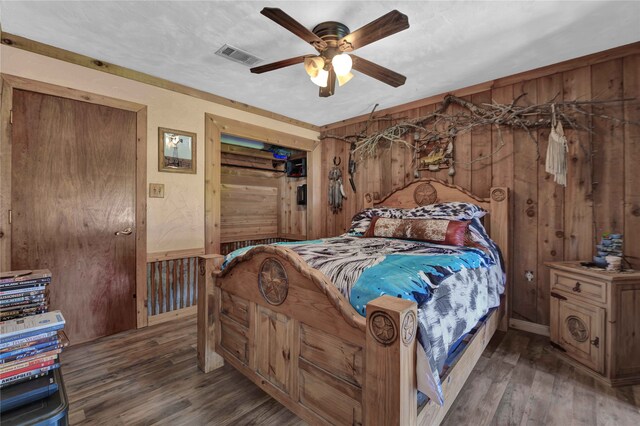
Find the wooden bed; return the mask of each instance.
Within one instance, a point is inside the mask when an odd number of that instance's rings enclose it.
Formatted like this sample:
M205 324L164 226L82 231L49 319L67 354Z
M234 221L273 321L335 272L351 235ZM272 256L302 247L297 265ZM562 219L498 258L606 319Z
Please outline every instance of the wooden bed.
M422 407L417 407L416 369L416 303L383 295L367 305L367 319L358 314L325 275L310 267L293 250L277 246L261 246L234 260L220 273L213 258L201 259L198 316L198 362L201 370L208 372L223 365L225 360L298 416L312 424L429 425L440 423L497 328L507 329L507 297L503 297L501 307L478 326L462 354L442 378L445 406L440 406L430 401ZM422 179L396 191L381 201L375 202L370 194L365 195L366 207L379 206L410 208L435 202L456 201L472 202L488 210L484 224L492 238L502 248L506 263L508 254L509 204L509 188L492 188L489 199L477 197L461 188L434 179Z

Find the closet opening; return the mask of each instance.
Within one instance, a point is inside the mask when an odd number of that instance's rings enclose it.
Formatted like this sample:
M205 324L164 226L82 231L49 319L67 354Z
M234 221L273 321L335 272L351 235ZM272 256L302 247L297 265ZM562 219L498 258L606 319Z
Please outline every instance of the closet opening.
M224 255L236 249L253 245L307 239L307 152L284 147L257 140L221 133L220 137L221 145L220 238L220 253Z

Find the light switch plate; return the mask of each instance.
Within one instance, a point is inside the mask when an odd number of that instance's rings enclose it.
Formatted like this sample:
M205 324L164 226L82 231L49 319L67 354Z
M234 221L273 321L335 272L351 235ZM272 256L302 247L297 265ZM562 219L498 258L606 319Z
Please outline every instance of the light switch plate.
M154 183L150 183L149 186L149 197L152 198L164 198L164 184Z

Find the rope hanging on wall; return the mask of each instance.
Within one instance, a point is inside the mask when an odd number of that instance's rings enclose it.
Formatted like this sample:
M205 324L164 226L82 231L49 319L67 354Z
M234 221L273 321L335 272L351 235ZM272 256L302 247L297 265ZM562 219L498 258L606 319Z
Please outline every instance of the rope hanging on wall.
M557 120L555 108L555 104L551 104L551 130L549 136L546 158L545 168L546 172L554 175L554 181L558 184L566 187L567 177L567 160L568 146L561 121Z

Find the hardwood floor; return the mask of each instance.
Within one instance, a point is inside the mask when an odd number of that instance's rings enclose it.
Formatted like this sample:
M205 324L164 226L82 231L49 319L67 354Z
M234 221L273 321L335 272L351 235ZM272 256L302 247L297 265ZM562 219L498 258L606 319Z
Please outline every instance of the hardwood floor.
M75 424L151 424L192 425L206 424L225 425L294 425L305 424L228 365L209 374L201 373L196 366L196 320L192 317L138 330L133 330L69 348L62 355L64 377L70 402L70 423ZM484 353L443 424L448 425L518 424L527 425L640 425L640 386L616 388L612 389L600 384L557 358L549 349L548 338L514 330L505 333L498 332Z

